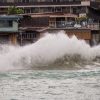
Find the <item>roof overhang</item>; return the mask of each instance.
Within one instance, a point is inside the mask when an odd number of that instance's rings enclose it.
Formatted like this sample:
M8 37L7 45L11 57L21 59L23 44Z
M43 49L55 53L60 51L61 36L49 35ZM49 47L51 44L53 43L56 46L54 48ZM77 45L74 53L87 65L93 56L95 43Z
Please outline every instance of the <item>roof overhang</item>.
M58 15L54 14L56 15L50 15L50 17L68 17L73 18L77 18L78 16L74 14L66 14Z
M42 32L48 29L50 27L20 27L19 30L22 31L31 31Z
M27 15L30 16L34 18L37 17L64 17L77 18L79 16L75 14L72 14L68 13L70 14L65 14L53 13L42 13L40 14L31 14Z
M22 18L23 18L23 16L15 15L0 15L0 20L18 20Z

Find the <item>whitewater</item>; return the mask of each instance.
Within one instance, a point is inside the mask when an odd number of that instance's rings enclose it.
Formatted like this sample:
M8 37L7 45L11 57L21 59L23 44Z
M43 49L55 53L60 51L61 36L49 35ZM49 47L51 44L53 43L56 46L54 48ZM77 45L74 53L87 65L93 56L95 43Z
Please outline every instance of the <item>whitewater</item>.
M46 67L50 69L50 66L53 65L57 66L61 65L67 67L68 64L76 64L85 63L89 62L89 63L94 61L98 58L100 57L100 45L92 47L85 42L84 40L80 40L78 39L74 36L70 37L70 38L66 35L64 31L61 31L59 32L55 34L56 33L49 34L51 33L45 33L43 37L42 37L35 43L25 46L22 47L18 46L1 45L0 48L0 70L4 70L21 69L39 68L38 67L41 69ZM98 61L99 63L99 58Z
M78 39L74 36L70 37L67 36L64 31L60 31L56 33L44 33L44 35L36 42L35 43L24 46L1 45L0 46L0 100L100 100L100 45L94 46L92 47L83 40Z

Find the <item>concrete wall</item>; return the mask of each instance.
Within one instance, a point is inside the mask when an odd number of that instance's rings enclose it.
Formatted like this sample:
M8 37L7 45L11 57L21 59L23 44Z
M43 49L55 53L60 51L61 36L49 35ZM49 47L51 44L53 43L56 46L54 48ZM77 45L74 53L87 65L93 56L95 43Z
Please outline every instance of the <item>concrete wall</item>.
M84 6L90 6L90 1L81 1L81 5Z
M7 2L14 2L14 0L7 0Z

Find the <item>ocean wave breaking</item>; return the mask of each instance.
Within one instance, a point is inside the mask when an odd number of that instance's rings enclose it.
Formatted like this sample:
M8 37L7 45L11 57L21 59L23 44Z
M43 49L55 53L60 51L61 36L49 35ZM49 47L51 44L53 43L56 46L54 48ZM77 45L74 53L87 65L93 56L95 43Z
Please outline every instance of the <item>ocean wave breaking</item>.
M92 47L85 42L84 40L80 40L73 36L70 38L63 32L65 31L60 31L59 33L53 34L45 33L45 36L40 39L35 43L26 46L20 47L19 46L13 47L15 46L1 45L0 48L0 70L18 69L25 68L27 69L32 68L38 67L40 68L46 66L52 67L57 66L75 66L75 65L77 66L81 64L87 64L88 62L90 63L94 61L98 61L99 63L100 51L100 45Z

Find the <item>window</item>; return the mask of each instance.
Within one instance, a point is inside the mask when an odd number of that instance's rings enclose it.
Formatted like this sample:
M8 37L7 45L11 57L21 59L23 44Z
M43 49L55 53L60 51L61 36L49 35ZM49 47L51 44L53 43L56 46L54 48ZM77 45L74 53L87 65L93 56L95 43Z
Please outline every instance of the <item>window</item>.
M12 21L2 20L0 20L0 28L3 28L12 27L13 25Z
M9 25L9 27L12 27L13 25L12 21L8 21Z

